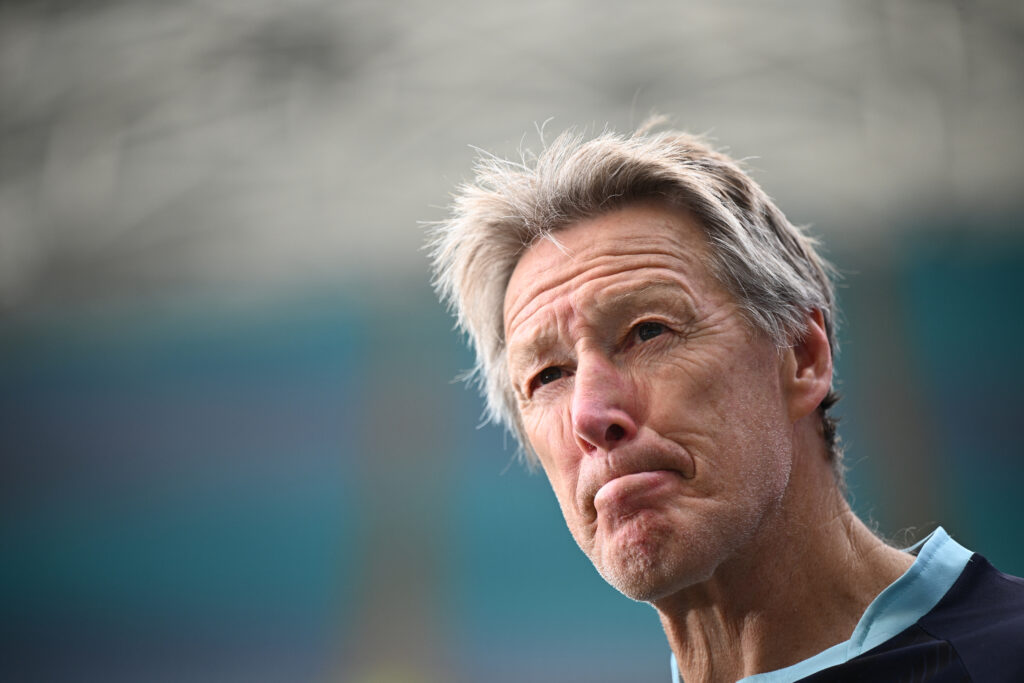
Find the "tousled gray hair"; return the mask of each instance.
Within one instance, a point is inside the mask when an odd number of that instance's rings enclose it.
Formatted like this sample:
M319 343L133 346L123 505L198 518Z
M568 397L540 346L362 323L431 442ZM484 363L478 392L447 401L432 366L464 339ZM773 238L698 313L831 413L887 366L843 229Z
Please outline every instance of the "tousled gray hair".
M713 149L699 137L677 131L652 132L658 118L629 136L607 132L589 140L573 129L562 134L535 156L524 152L519 163L482 153L475 166L475 181L461 185L454 198L449 219L435 225L429 233L435 288L471 341L477 363L471 375L485 396L487 420L507 426L517 437L531 465L536 458L523 432L507 367L503 317L505 290L519 258L532 244L571 224L641 200L660 200L690 212L703 228L710 247L712 272L733 295L748 323L765 332L781 348L804 334L806 312L820 309L832 351L836 352L834 295L829 265L816 251L816 242L787 219L766 194L733 160ZM839 398L832 390L819 407L824 438L838 478L842 478L842 457L834 419L827 412Z

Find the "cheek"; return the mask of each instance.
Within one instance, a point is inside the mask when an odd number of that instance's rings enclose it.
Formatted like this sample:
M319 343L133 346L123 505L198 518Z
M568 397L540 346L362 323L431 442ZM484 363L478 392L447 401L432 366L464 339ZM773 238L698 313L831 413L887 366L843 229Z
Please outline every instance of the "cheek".
M570 511L566 507L572 503L579 471L581 455L575 441L571 426L571 420L568 409L557 406L544 406L523 414L523 424L531 445L538 456L542 467L565 513Z
M719 399L722 409L716 417L720 420L718 427L722 442L728 446L723 455L729 455L733 461L731 466L738 474L736 481L740 484L741 494L750 500L768 501L780 495L788 484L792 463L792 431L782 400L780 388L766 377L754 375L742 375L738 378L747 380L734 383L728 395Z
M788 478L789 429L777 376L771 364L773 349L766 350L754 347L749 352L720 357L710 354L688 356L652 374L654 382L647 382L650 424L664 435L683 446L698 462L698 469L731 472L729 476L702 481L701 485L732 488L741 482L760 480L773 489Z
M717 430L718 417L729 411L721 404L723 387L715 379L715 371L686 359L673 359L634 373L633 381L641 408L638 418L665 436L690 434L697 437Z

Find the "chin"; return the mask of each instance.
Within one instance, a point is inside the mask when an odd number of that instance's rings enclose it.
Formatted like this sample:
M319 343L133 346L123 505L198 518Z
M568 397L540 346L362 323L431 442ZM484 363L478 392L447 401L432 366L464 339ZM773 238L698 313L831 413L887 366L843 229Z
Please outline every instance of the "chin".
M640 602L654 602L688 587L705 581L713 575L716 563L710 560L708 549L692 543L684 544L670 532L641 528L621 531L612 543L604 546L591 559L601 576L613 587L627 597Z
M673 563L659 562L646 557L627 560L611 566L598 567L599 574L614 588L627 597L638 602L654 603L690 586L703 582L710 578L713 572L709 570L700 571L693 567L677 566Z

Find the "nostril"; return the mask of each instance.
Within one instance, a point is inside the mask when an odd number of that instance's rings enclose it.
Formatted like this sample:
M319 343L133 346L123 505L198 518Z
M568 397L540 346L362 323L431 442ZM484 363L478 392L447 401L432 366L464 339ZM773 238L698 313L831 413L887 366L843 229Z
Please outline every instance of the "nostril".
M625 437L625 431L623 427L617 424L610 424L606 431L605 440L609 443L616 442Z

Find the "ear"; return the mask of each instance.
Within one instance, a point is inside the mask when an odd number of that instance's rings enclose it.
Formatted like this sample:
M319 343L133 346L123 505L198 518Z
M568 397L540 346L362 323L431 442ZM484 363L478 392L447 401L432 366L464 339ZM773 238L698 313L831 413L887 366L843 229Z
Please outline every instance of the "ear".
M833 371L831 351L822 312L816 309L807 313L805 317L806 330L802 338L798 340L786 351L782 369L782 385L785 393L790 421L795 422L815 411L827 394L831 386Z

